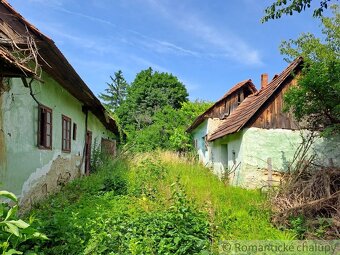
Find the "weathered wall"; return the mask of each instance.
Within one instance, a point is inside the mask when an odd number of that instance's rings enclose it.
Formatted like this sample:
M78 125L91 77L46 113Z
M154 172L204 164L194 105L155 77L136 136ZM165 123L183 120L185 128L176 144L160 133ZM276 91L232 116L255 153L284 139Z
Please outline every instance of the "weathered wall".
M274 184L279 182L283 172L287 171L289 165L292 161L296 150L301 143L302 139L300 131L296 131L284 129L270 129L251 128L245 129L238 133L217 140L211 143L212 151L212 157L211 161L215 173L220 176L226 168L233 171L229 176L230 180L232 184L250 188L260 187L268 185L268 158L271 158L272 170L272 179ZM340 137L327 140L323 138L317 138L309 153L316 153L319 164L328 165L330 157L334 165L340 165ZM304 131L305 136L308 131Z
M5 132L3 126L3 110L2 112L3 104L3 94L7 91L9 91L9 86L8 81L9 80L1 78L3 79L0 79L0 184L1 186L1 182L4 178L5 174L7 170L6 165L7 159L6 155L5 138Z
M22 201L27 202L34 201L46 194L50 193L57 189L60 185L60 179L71 179L84 172L84 164L83 155L85 140L85 115L82 111L82 104L52 79L44 74L43 77L44 83L33 82L32 86L35 96L40 103L52 109L52 120L53 124L52 133L52 150L38 149L37 144L38 118L38 109L37 104L29 94L29 89L24 87L20 79L11 79L10 86L10 90L2 94L2 112L3 130L6 154L6 167L3 175L0 181L0 189L5 189L13 192L23 198ZM62 152L62 114L71 118L72 122L77 124L77 136L76 140L71 139L71 153ZM102 137L111 139L115 136L106 129L100 121L89 111L88 118L88 130L93 131L93 145L96 138L100 143Z
M243 137L244 143L243 147L244 151L243 163L253 166L257 166L260 168L267 168L267 159L269 156L272 160L273 169L282 172L287 170L297 148L302 142L302 135L306 136L309 131L302 131L304 132L282 129L269 129L251 128L245 129ZM319 137L315 141L310 152L316 153L319 162L325 165L328 165L329 157L333 159L334 164L339 165L340 153L339 147L340 143L339 137L329 140Z
M234 134L215 141L211 143L212 153L211 161L214 173L221 177L226 174L227 171L232 173L228 176L233 184L238 185L238 177L241 164L242 154L242 132Z
M197 152L199 157L199 161L205 165L208 163L209 159L209 152L206 150L205 145L204 138L207 134L208 130L208 120L206 120L203 122L197 127L196 128L192 134L196 146L196 150Z
M81 171L78 167L81 161L81 156L74 155L70 155L67 157L63 157L59 154L57 152L50 162L42 167L37 169L24 184L23 190L26 192L22 195L21 204L21 210L25 211L31 207L34 203L51 194L55 192L60 190L67 182L81 176Z
M221 120L217 118L208 118L197 127L195 129L192 133L196 146L196 150L197 152L199 157L199 161L205 165L206 166L211 166L211 154L212 156L211 146L206 147L205 137L210 135L218 126L221 122Z
M116 139L115 135L104 127L100 120L98 120L92 112L89 112L88 117L88 130L91 131L92 131L92 143L93 147L100 148L101 143L101 139L104 138L112 140Z
M5 142L5 136L3 128L2 113L1 109L2 105L2 95L0 90L0 179L1 181L4 177L6 168L6 159Z
M292 78L285 82L284 86L280 86L271 97L271 100L269 100L263 105L258 113L253 116L254 121L251 125L251 127L254 127L266 129L282 129L297 130L298 128L297 122L294 119L292 113L283 111L284 105L284 96L291 86L296 86L297 82L297 79L292 79Z

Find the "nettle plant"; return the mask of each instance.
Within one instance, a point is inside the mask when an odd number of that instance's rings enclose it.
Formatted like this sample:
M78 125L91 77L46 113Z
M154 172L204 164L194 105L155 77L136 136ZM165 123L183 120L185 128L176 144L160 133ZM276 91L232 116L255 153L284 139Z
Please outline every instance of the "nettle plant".
M30 226L30 224L24 221L18 217L18 209L19 209L17 197L13 193L6 191L0 191L0 251L2 255L23 254L22 249L27 252L27 247L25 247L25 243L30 241L34 239L46 240L48 238L46 236ZM35 254L32 250L28 254Z

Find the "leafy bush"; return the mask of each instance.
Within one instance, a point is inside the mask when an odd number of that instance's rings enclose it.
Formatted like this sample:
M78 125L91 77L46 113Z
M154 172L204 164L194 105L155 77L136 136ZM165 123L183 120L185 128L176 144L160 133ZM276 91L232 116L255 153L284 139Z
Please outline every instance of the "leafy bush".
M18 210L18 200L16 196L12 193L7 191L0 191L0 198L10 199L9 203L2 201L0 204L0 250L2 255L23 254L22 250L28 252L26 244L35 239L44 240L48 238L43 234L39 232L27 223L21 219L19 219L17 214ZM30 251L31 255L35 254L34 251L36 251L36 247L34 247L35 242L31 242L32 248L35 249ZM29 220L32 221L33 217Z
M208 250L210 245L210 236L209 222L207 216L192 205L181 188L178 188L173 190L172 204L168 209L149 212L140 211L134 216L126 214L113 220L109 220L103 231L95 231L86 248L85 254L99 254L111 251L111 254L195 254L204 250Z
M210 254L218 248L218 241L229 239L292 239L291 233L282 232L274 228L269 221L271 215L269 209L263 209L264 197L257 191L250 191L239 188L227 187L203 167L173 156L154 152L148 155L140 155L129 161L119 160L104 163L96 173L78 180L66 185L62 191L39 205L34 209L37 219L33 224L40 227L48 236L49 240L41 245L41 250L46 254L189 254Z
M166 173L167 174L166 170L160 161L155 158L154 159L147 157L140 161L135 167L132 167L130 175L130 191L132 194L137 196L141 195L145 195L149 197L153 197L157 192L157 182L165 178Z
M142 128L138 129L135 127L130 128L124 127L128 134L128 142L133 144L132 151L137 152L143 152L152 151L156 149L169 149L177 151L186 152L192 150L191 137L186 131L188 127L198 115L204 112L207 108L211 106L211 103L200 101L193 102L184 102L179 109L175 109L169 106L165 106L154 113L152 117L149 118L149 124Z

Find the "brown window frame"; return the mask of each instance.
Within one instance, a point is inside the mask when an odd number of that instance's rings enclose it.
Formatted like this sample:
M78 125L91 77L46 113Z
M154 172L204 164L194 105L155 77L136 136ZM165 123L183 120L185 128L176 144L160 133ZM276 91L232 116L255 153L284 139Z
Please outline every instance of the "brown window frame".
M77 124L75 123L73 123L73 132L72 136L73 140L76 140L77 134Z
M72 122L71 118L68 117L64 115L62 115L62 151L65 152L71 152L71 126ZM66 124L66 128L64 128L64 121ZM66 142L64 145L64 141ZM68 125L69 123L69 127ZM65 145L67 146L64 146Z
M44 149L51 150L52 148L52 141L53 121L53 116L52 109L48 107L43 105L39 105L38 108L38 127L37 140L37 144L39 149ZM47 121L48 117L47 119L48 113L50 116L50 122Z

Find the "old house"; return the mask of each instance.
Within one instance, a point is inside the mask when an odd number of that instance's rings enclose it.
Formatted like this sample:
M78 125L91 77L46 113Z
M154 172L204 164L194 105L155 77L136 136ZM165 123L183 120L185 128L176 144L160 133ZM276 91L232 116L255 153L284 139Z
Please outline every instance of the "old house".
M283 111L283 97L290 86L296 85L296 77L300 73L302 66L302 59L298 58L287 67L281 74L277 75L269 82L267 74L261 75L261 89L247 97L222 121L218 125L206 138L207 142L206 145L208 153L204 163L208 165L220 176L227 175L232 184L248 187L255 187L264 186L268 184L279 180L281 173L287 170L296 150L302 141L302 135L310 131L300 129L291 114ZM326 164L330 163L339 165L340 152L337 147L339 143L336 139L329 141L319 137L312 147L313 152L317 154L321 164ZM197 128L191 131L194 135L199 130Z
M199 156L199 160L205 164L205 165L209 164L211 156L211 148L208 144L208 138L221 122L229 116L238 106L245 98L257 91L254 85L251 80L245 80L233 86L226 94L203 113L197 117L191 125L187 130L187 132L191 132L194 140L195 147L197 150Z
M9 190L20 196L22 204L26 206L46 195L56 190L67 181L76 177L90 172L91 153L94 149L109 148L114 152L118 129L115 122L108 114L100 102L76 72L51 39L46 36L28 22L5 1L1 1L0 6L0 168L0 189Z

